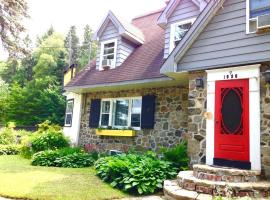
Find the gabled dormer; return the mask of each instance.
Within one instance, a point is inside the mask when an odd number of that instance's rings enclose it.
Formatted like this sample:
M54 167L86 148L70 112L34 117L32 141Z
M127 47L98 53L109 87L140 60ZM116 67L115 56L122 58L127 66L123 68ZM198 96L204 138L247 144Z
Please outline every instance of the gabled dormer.
M203 0L170 0L167 4L166 8L164 10L158 19L158 25L165 29L165 41L164 58L167 58L168 56L173 50L181 40L192 25L200 13L205 7L207 5L207 1Z
M137 47L144 43L144 36L142 32L138 28L116 16L113 12L109 11L107 15L99 27L94 36L94 40L98 41L98 48L96 62L96 69L100 70L104 70L113 69L121 65L126 59L134 50Z

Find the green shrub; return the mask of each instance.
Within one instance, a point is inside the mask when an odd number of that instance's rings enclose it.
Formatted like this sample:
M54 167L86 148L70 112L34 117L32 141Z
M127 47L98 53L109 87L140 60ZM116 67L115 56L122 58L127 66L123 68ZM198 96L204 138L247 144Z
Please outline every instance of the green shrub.
M26 158L30 158L34 153L42 151L51 150L61 149L62 148L69 147L69 143L70 143L69 139L65 137L62 131L57 131L49 129L49 130L42 132L38 131L31 135L32 136L27 136L23 137L22 142L23 146L21 150L21 155Z
M0 130L0 144L5 145L15 143L15 135L12 128L4 128Z
M188 168L189 159L187 151L187 142L183 142L173 148L168 149L162 148L161 150L164 156L164 159L173 163L173 166L179 169L180 170L187 170Z
M39 134L35 134L34 136L30 138L31 146L34 152L37 152L47 150L53 150L61 148L68 147L69 145L69 141L64 135L61 131L58 131L48 130Z
M95 161L90 154L85 153L84 151L78 148L63 148L65 149L56 150L52 150L42 151L35 154L33 156L31 164L35 166L49 166L58 167L75 168L88 167L92 165L93 165L94 161Z
M51 131L61 131L62 129L62 127L58 125L54 124L53 124L48 120L47 120L42 123L37 125L38 127L38 132L42 132L50 130Z
M149 194L156 192L158 190L162 189L164 180L167 179L175 178L177 171L170 162L158 159L156 155L152 153L144 155L138 154L123 154L115 156L101 158L95 163L95 167L97 171L97 175L103 180L111 184L111 186L116 187L122 190L126 191L130 193Z
M18 145L10 144L12 145L0 145L0 155L15 155L19 154L20 150L20 146Z

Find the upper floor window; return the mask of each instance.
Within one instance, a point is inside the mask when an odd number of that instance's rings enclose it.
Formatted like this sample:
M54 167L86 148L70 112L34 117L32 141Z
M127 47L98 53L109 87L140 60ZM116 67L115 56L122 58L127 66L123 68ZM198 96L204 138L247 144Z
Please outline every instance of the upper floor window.
M259 27L266 25L269 25L269 21L270 17L265 16L267 15L270 16L270 1L268 0L247 0L247 33L253 33L257 32ZM258 20L259 19L257 18L261 16L263 17ZM263 18L265 19L262 19Z
M67 101L66 109L65 120L65 126L70 126L70 127L72 126L73 110L74 103L74 99L70 99L68 100Z
M268 0L250 0L250 18L252 18L262 15L266 14L270 14L270 1Z
M193 18L191 19L175 23L171 25L170 40L170 52L177 46L188 31L191 27L195 20L195 18Z
M135 98L125 98L107 99L103 99L101 102L100 124L101 127L107 127L109 126L119 128L129 128L127 127L139 128L141 125L141 113L142 99L141 97L137 97Z
M116 55L117 43L117 39L113 39L115 40L110 40L102 42L101 41L101 46L100 63L100 70L104 70L112 68L115 68L116 62Z

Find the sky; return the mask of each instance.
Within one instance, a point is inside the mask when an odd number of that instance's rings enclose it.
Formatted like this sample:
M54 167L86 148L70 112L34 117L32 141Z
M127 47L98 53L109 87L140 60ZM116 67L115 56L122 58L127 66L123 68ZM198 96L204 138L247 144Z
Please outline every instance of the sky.
M134 17L144 14L148 12L154 11L165 6L165 0L25 0L28 2L30 19L28 19L25 23L31 38L34 42L37 36L42 34L52 25L56 31L66 35L71 25L75 25L77 28L77 34L82 38L83 33L83 29L86 24L89 24L91 28L95 31L98 27L103 19L106 15L109 9L117 15L129 21ZM0 47L0 60L6 57Z

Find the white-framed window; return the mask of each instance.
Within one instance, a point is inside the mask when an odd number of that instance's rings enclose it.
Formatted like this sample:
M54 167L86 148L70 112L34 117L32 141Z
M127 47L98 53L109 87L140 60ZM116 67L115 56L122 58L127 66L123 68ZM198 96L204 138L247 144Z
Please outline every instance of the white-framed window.
M109 68L111 68L109 69L115 68L116 63L117 39L111 39L113 40L108 40L101 42L100 60L100 62L99 69L102 70Z
M178 22L171 24L170 37L170 52L174 51L173 50L179 43L191 27L194 22L196 19L197 18L193 18L191 19L190 19Z
M141 123L141 113L142 101L142 97L134 97L130 98L120 98L102 99L101 102L100 122L100 126L103 127L108 127L108 126L116 128L126 128L131 127L135 129L140 129Z
M67 101L66 107L65 122L65 126L67 127L71 127L72 125L73 111L74 103L74 99L70 99L68 100Z
M258 17L259 16L270 14L270 0L246 0L246 33L254 33L257 31L257 27Z

